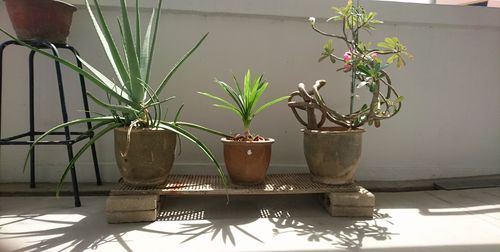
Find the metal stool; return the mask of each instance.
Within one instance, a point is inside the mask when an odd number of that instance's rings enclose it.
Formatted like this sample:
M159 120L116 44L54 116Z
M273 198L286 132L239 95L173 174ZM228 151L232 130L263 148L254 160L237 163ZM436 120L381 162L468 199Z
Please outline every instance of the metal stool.
M21 134L5 138L1 138L1 123L0 126L0 145L31 145L34 141L36 136L45 133L35 130L34 113L34 57L37 51L30 51L29 57L29 131ZM93 132L89 131L93 127L90 122L86 124L89 130L88 132L71 132L69 127L65 127L63 132L55 132L50 135L56 135L65 136L65 140L53 141L42 141L37 144L44 145L67 145L68 160L73 159L74 155L72 145L85 139L93 137ZM30 45L39 48L48 49L52 51L53 55L59 56L59 49L66 49L71 51L75 56L78 67L82 68L82 64L76 56L79 55L75 48L66 44L55 44L45 41L29 41ZM61 110L64 123L68 122L68 117L66 107L61 68L59 63L55 60L55 66L59 91L59 95L61 106ZM3 62L3 53L5 48L10 45L21 45L13 40L9 40L0 45L0 121L2 117L1 111L2 101L2 84ZM75 207L80 207L81 205L75 167L71 167L71 178L72 182ZM87 99L85 81L83 76L79 75L84 108L86 118L90 117L88 101ZM91 149L97 185L102 185L96 152L94 144L92 144ZM36 186L35 181L35 148L33 148L30 158L30 187L33 188ZM20 140L29 136L29 140ZM77 137L71 138L72 135Z

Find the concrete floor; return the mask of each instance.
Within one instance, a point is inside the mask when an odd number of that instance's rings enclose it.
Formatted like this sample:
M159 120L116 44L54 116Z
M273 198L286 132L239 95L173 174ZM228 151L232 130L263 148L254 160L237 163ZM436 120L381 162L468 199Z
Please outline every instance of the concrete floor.
M500 188L455 191L430 191L387 193L376 193L378 210L373 220L342 218L332 218L326 213L315 195L270 196L232 196L230 205L225 205L225 197L191 197L165 198L159 221L152 223L122 224L107 225L104 213L105 197L82 197L83 208L72 208L72 198L36 197L0 197L0 246L9 251L203 251L332 251L337 250L396 251L500 251Z

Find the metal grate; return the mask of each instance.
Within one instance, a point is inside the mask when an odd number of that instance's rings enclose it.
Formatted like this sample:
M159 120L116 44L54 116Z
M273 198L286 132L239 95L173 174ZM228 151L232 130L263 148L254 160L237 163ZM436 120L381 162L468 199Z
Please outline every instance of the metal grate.
M311 181L309 174L273 174L268 175L264 184L253 186L244 186L230 185L228 189L225 189L221 180L218 176L192 175L170 175L165 185L153 187L133 187L120 182L117 190L111 190L111 195L137 195L146 194L169 195L204 195L231 194L235 195L260 194L300 194L315 193L338 192L355 192L359 190L359 186L355 184L345 185L327 185Z

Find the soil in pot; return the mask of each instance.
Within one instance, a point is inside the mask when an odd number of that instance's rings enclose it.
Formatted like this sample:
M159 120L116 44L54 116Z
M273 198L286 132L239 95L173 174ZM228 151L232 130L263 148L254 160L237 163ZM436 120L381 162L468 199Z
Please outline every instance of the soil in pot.
M31 41L36 40L44 40L58 44L65 44L69 33L73 14L77 9L76 7L61 1L53 0L4 0L12 24L18 38L22 40L27 40Z
M362 135L365 131L362 129L349 129L337 127L332 127L319 130L304 130L304 152L306 159L313 181L328 184L340 185L353 183L356 172L361 155L362 143Z
M275 140L270 138L264 139L258 139L255 141L238 141L238 139L232 139L222 138L221 140L224 146L224 158L227 170L232 184L245 186L250 185L262 184L265 180L271 157L271 147Z
M167 130L139 129L132 129L129 143L127 137L128 128L123 127L114 130L115 144L115 156L119 170L125 183L132 186L154 186L164 184L167 178L173 165L174 159L177 134L171 131Z

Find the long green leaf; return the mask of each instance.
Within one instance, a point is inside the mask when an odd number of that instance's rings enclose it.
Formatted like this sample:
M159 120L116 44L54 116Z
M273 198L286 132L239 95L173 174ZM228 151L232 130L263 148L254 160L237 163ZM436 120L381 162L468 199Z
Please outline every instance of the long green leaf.
M130 99L128 91L126 88L124 89L120 87L113 82L103 74L92 66L79 56L77 56L77 57L85 67L87 67L93 74L96 77L109 87L111 89L122 96L125 99L129 101Z
M107 25L97 0L93 0L96 7L100 23L103 29L101 29L92 11L88 0L85 0L87 9L99 38L107 56L108 60L112 67L118 79L122 86L128 87L128 83L130 82L130 77L121 58L117 48L110 31Z
M176 122L176 125L189 127L204 131L210 133L218 135L223 137L230 138L231 136L216 130L205 127L197 124L186 122Z
M116 128L122 124L120 124L112 123L112 124L96 134L77 152L71 161L70 161L62 175L57 186L56 192L56 196L58 197L64 181L68 173L75 164L78 159L83 155L88 148L103 136L110 131Z
M289 98L289 96L284 96L279 98L278 98L265 104L259 108L258 108L254 114L255 115L262 111L263 110L281 101L285 100Z
M0 31L7 35L9 37L14 40L21 45L22 45L41 54L50 58L66 66L72 70L82 75L105 91L105 92L109 94L118 100L126 104L130 104L131 102L115 91L90 73L80 68L76 65L66 60L48 53L38 48L32 46L18 39L1 28L0 27Z
M178 110L175 116L174 120L174 124L176 124L176 121L177 123L179 117L180 117L181 112L184 106L184 104L182 104Z
M124 37L125 39L125 37L122 24L119 18L117 18L118 27L119 27L121 41L122 43L122 47L124 54L123 54L126 66L128 66L129 65L127 55L125 52L125 48L124 46L126 43ZM127 89L131 92L130 81L130 75L128 75Z
M208 93L200 92L197 93L200 94L210 98L218 101L223 103L228 106L233 108L234 110L238 110L234 105L223 99L219 97L212 95Z
M259 89L257 90L252 98L252 100L249 106L249 110L252 112L253 111L255 106L258 102L263 94L267 88L268 87L268 83L267 82L263 84L265 85L261 85Z
M137 0L135 1L136 19L136 38L135 42L136 48L136 52L139 54L141 51L141 28L140 15L139 0ZM141 60L139 57L139 65L141 64Z
M153 34L153 38L151 40L151 45L150 45L148 61L147 66L146 77L145 81L149 84L151 68L154 52L156 41L161 13L162 4L162 0L159 0L157 10L156 8L155 26Z
M155 12L155 10L153 10L146 32L143 43L142 47L140 61L141 73L142 79L143 77L144 82L148 83L149 79L149 73L148 73L150 65L150 61L149 56L150 58L151 44L151 35Z
M246 74L244 78L244 100L245 108L248 108L248 105L250 96L251 88L250 90L251 77L251 73L250 69L248 69Z
M246 109L244 101L242 97L232 89L229 85L224 82L217 80L216 81L216 82L233 100L236 104L243 115L246 111Z
M257 92L260 87L261 87L260 82L262 78L262 76L261 76L258 78L254 79L254 81L252 83L251 91L249 97L249 110L251 111L253 101L254 101L258 92Z
M151 106L159 105L169 101L176 98L175 96L172 96L168 98L160 101L153 102L150 104L148 104L146 108L149 108Z
M124 39L125 43L124 46L125 52L127 56L130 76L131 97L133 101L140 103L144 100L145 91L140 83L141 79L140 70L138 59L138 53L135 48L134 45L130 23L128 16L126 1L124 0L120 0L121 4L121 11Z
M213 106L221 108L227 109L234 112L235 113L240 117L244 117L244 116L241 111L238 110L231 106L229 106L218 104L213 104Z
M228 186L227 180L222 169L219 164L215 157L207 146L196 137L189 132L182 128L174 124L167 122L163 121L160 125L161 128L167 129L179 134L180 135L194 143L197 147L201 149L205 154L216 166L216 168L220 176L225 187L227 188Z
M235 75L233 74L232 76L236 86L239 94L242 94L242 89L241 91L240 85Z
M160 84L156 91L155 90L155 94L159 96L159 95L165 87L167 83L170 79L172 76L183 63L201 44L206 38L207 37L209 33L206 33L191 50L188 51L174 66L166 76Z
M92 99L95 103L109 110L113 111L117 111L134 114L138 114L141 112L140 111L133 108L134 107L120 105L116 105L110 104L103 102L90 93L88 92L87 91L87 96Z

